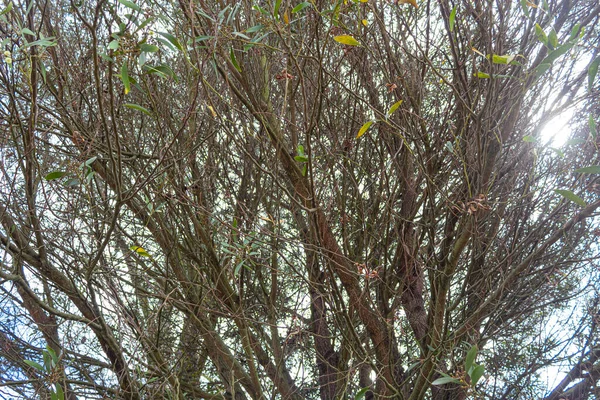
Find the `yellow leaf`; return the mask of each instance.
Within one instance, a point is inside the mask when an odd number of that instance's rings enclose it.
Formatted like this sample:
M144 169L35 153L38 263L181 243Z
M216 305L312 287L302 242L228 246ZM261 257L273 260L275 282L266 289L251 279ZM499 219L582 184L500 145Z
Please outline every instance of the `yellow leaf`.
M361 20L361 22L365 27L368 26L368 21L366 19L362 19L364 20Z
M398 3L401 4L410 4L414 6L415 8L419 8L418 7L416 0L399 0Z
M485 55L474 47L472 47L472 51L473 51L483 57L485 57Z
M373 123L373 121L368 121L361 127L356 137L356 139L360 138L363 134L364 135Z
M130 246L130 249L134 251L141 256L146 257L151 257L149 253L142 247L138 246Z
M365 3L369 2L367 1L369 0L360 0L360 2Z
M211 112L212 116L216 118L217 116L217 114L213 107L211 105L207 105L208 108Z
M340 35L334 37L334 40L338 42L346 45L355 46L360 46L360 43L353 37L349 35Z
M493 54L491 58L493 63L496 64L508 64L512 62L516 56L512 55L499 55ZM489 59L490 59L490 55L489 55L485 57Z
M399 108L403 101L404 100L399 100L399 101L392 105L389 110L387 114L390 116Z
M283 16L284 22L287 24L289 24L289 19L288 12L286 11Z

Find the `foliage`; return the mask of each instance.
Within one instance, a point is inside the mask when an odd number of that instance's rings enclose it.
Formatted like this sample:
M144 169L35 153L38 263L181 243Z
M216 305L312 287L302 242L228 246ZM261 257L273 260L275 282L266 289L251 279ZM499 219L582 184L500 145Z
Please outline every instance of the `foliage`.
M2 57L0 65L0 304L4 311L0 318L0 393L21 398L99 398L372 399L582 399L599 397L600 357L598 326L600 167L598 146L600 5L593 1L351 0L198 0L174 2L158 0L43 1L21 0L3 3L0 18ZM564 144L554 144L543 134L555 117L571 114L570 136ZM554 383L547 375L566 370Z

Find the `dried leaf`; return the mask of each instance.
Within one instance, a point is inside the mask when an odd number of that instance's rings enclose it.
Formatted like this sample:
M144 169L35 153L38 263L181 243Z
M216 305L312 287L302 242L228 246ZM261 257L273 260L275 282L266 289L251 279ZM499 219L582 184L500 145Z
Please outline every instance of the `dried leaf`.
M418 8L418 4L417 4L416 0L397 0L397 3L400 4L410 4L414 6L416 8Z
M472 47L472 51L473 51L479 55L483 57L485 57L485 55L474 47Z
M212 115L212 116L216 118L217 116L217 114L213 107L211 105L207 105L207 107L210 111Z

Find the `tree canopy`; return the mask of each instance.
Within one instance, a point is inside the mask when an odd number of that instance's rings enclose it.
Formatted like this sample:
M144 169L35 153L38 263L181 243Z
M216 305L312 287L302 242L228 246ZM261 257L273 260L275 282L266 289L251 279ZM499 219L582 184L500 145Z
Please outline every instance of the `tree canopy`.
M588 0L213 0L168 1L162 0L4 0L1 13L0 133L0 395L50 399L435 399L586 399L600 396L599 269L600 145L596 123L599 118L600 3ZM543 132L561 116L571 115L567 139L554 142Z

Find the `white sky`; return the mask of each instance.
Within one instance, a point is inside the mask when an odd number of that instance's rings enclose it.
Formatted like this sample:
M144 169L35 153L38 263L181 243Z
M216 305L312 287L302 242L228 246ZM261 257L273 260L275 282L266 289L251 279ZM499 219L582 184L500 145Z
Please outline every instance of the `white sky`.
M549 121L546 124L542 130L541 134L542 142L547 143L551 146L557 148L562 147L569 138L572 130L568 124L573 115L574 111L572 108L560 114Z

